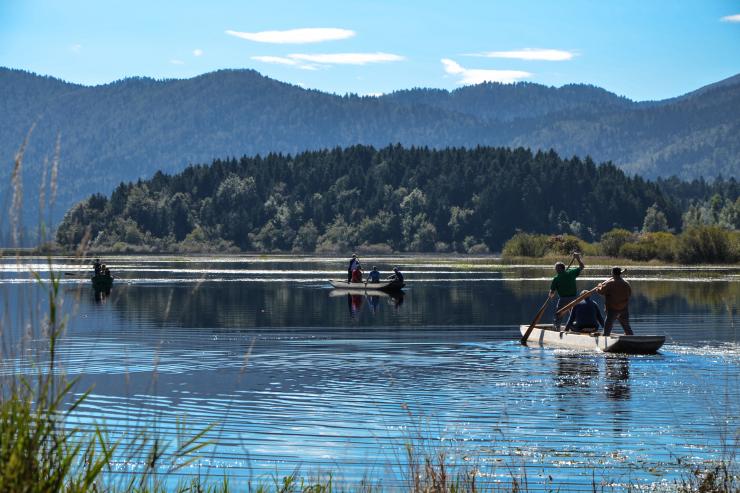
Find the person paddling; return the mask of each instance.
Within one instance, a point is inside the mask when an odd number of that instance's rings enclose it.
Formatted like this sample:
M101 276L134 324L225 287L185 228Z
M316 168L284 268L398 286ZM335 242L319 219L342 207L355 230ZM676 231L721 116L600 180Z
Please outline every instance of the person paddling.
M615 320L619 321L626 335L635 335L629 323L629 314L628 307L631 294L631 285L621 277L622 271L621 267L613 267L612 272L612 278L605 281L597 286L597 292L605 297L606 319L604 326L604 336L609 336L611 332Z
M558 297L555 310L554 325L556 330L560 330L561 324L565 314L558 314L558 310L567 305L577 297L577 292L576 279L585 267L584 263L582 262L580 253L574 251L573 259L577 261L579 265L578 267L566 269L564 262L557 262L555 265L556 274L551 283L549 296L552 300L557 293Z

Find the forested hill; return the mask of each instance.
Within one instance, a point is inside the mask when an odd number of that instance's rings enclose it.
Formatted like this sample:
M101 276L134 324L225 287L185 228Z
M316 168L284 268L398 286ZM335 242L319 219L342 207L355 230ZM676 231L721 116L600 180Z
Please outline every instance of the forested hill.
M21 71L0 68L0 162L0 203L9 204L11 163L30 127L35 124L23 165L26 216L36 224L39 182L44 174L44 157L53 155L57 136L61 136L57 215L91 192L110 192L119 182L151 177L156 171L177 172L190 163L207 162L216 157L299 151L362 144L383 146L394 143L435 147L493 145L554 149L562 155L592 156L596 161L611 160L621 168L648 177L677 175L684 178L739 175L740 161L740 81L734 78L682 97L660 102L636 103L593 86L573 85L556 88L528 83L509 85L489 83L451 91L414 89L376 97L338 96L275 81L250 70L223 70L184 80L160 80L133 78L91 88Z
M126 245L162 250L220 248L265 251L345 251L363 245L382 251L478 251L495 250L518 229L545 233L570 232L591 239L614 227L641 228L647 209L654 204L666 215L668 226L680 227L682 205L662 193L660 186L637 177L630 177L610 163L598 166L588 159L562 159L552 151L533 153L528 150L482 147L467 150L458 148L438 150L392 146L378 150L364 145L349 148L307 152L292 156L275 154L259 157L215 161L209 166L193 166L173 176L157 173L152 179L118 186L109 198L98 193L69 210L58 230L57 241L68 248L76 247L87 236L96 248L126 249ZM674 180L662 186L677 190L687 185ZM725 182L732 197L737 195L737 182Z

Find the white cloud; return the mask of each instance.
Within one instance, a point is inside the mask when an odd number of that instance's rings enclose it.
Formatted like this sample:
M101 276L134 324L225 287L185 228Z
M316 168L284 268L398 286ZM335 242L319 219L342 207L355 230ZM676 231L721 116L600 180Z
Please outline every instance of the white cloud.
M251 59L265 63L284 65L291 66L305 70L317 70L319 67L315 65L303 63L293 59L284 57L274 56L252 56Z
M257 42L279 44L303 44L346 39L355 36L355 32L351 30L336 28L303 28L281 31L242 32L230 30L225 31L227 34L244 39Z
M572 52L563 50L551 49L543 49L525 48L520 50L498 51L491 51L474 54L471 56L478 56L490 58L496 58L515 59L533 61L565 61L570 60L576 55Z
M198 57L202 56L204 53L204 51L202 49L198 48L196 49L194 49L192 53L194 55L192 56Z
M82 47L82 45L78 43L70 46L70 50L75 53L79 53L81 51Z
M458 84L466 85L479 84L485 82L493 82L512 83L524 78L530 77L532 74L524 71L510 70L476 69L466 69L453 60L449 59L441 59L445 72L451 75L459 76Z
M322 54L293 54L287 55L290 59L322 64L333 65L341 64L350 65L364 65L370 63L374 63L393 62L405 60L403 56L387 53L377 52L375 53L344 53Z
M168 62L171 64L176 65L184 65L185 63L184 61L177 59L172 59Z
M727 22L736 23L740 23L740 14L733 14L735 15L730 15L722 17L720 21Z

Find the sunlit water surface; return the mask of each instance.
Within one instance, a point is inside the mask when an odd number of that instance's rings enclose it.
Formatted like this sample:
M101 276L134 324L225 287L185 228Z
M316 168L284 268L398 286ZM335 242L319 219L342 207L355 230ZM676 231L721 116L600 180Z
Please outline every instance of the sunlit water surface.
M218 443L178 474L229 475L233 486L299 471L308 476L331 472L337 481L356 482L369 475L387 486L399 485L408 477L404 444L411 442L420 453L445 452L452 464L479 468L481 481L494 481L525 474L531 490L552 484L564 491L592 490L592 482L614 485L671 483L687 471L677 461L696 463L717 459L737 445L740 401L740 355L735 318L740 297L740 268L630 267L628 278L633 284L632 321L638 334L665 334L668 342L656 356L622 356L519 345L518 325L529 321L547 294L552 267L491 265L477 260L385 258L364 260L386 270L399 263L409 282L402 297L348 295L331 291L326 279L346 276L345 259L286 257L125 257L107 259L116 279L109 297L95 297L87 277L88 267L71 258L4 260L0 270L3 310L3 374L33 373L35 339L45 301L42 290L32 279L30 270L47 279L50 268L62 274L63 309L70 319L57 354L67 375L81 377L77 389L94 388L75 416L85 426L104 422L113 439L130 437L143 427L173 441L179 421L191 434L213 424L206 437ZM608 267L586 269L578 287L589 288L608 275ZM140 457L114 463L122 478L140 469Z

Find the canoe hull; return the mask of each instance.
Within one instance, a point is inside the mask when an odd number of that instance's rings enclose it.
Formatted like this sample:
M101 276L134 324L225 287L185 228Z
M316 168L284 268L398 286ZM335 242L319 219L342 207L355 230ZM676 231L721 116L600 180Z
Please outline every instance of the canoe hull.
M112 286L113 282L113 277L109 276L100 275L96 275L91 278L92 284L94 289L99 291L110 290Z
M329 280L330 284L337 289L369 291L380 291L391 292L400 290L406 285L403 282L391 281L375 283L367 283L367 285L363 282L356 283L348 282L344 280Z
M575 349L594 350L612 353L635 354L655 354L665 342L665 336L649 335L612 335L605 337L599 333L590 334L582 333L559 331L554 330L552 325L548 324L535 326L526 343L531 344L551 345ZM529 325L520 325L522 336L526 333Z

